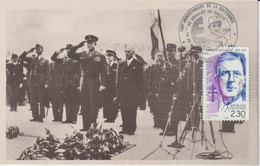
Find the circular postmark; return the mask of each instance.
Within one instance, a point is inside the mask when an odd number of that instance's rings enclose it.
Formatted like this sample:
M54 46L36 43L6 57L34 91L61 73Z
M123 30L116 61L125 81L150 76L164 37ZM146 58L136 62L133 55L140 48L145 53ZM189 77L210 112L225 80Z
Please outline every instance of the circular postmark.
M227 8L220 4L211 2L204 2L206 3L201 3L193 7L186 12L181 21L179 27L179 37L181 44L187 46L187 45L192 46L196 45L205 47L206 46L231 46L235 45L237 38L238 32L237 23L234 16Z

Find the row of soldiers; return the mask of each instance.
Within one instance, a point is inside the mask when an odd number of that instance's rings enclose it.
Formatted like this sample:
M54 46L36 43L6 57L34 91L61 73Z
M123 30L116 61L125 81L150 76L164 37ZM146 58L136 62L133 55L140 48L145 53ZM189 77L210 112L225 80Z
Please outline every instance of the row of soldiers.
M155 55L156 61L150 68L149 72L148 89L148 100L151 112L153 113L154 119L154 127L163 129L160 135L164 134L168 136L172 136L177 134L177 128L180 120L186 121L189 113L194 102L194 96L201 96L202 80L202 62L200 57L202 50L202 48L198 46L193 46L188 52L184 53L185 47L178 47L179 56L178 60L176 57L177 53L177 49L175 44L168 43L166 50L166 57L163 52L159 52ZM199 117L194 117L193 120L199 123ZM197 111L196 116L200 115ZM198 107L201 105L197 103ZM197 107L196 110L200 110Z
M99 109L103 106L103 115L106 119L105 122L114 122L120 108L123 122L121 134L125 134L134 135L136 128L136 124L137 108L145 109L146 105L146 99L148 99L148 104L154 117L154 127L165 128L168 118L168 114L173 108L173 96L177 93L178 100L174 107L175 112L171 115L171 121L165 135L176 135L175 129L178 124L179 120L185 120L187 114L190 108L189 106L192 101L192 75L190 62L192 58L198 59L198 63L200 58L198 56L202 50L200 47L193 47L188 54L184 54L184 48L179 48L180 57L177 61L176 54L176 45L171 43L167 44L166 53L158 52L155 57L155 63L149 66L147 64L140 55L136 54L133 47L125 46L125 60L120 61L113 50L106 50L106 57L95 49L98 39L95 35L87 35L84 41L79 44L74 46L70 44L54 53L51 58L53 62L49 64L48 60L43 57L43 47L38 44L30 50L23 52L19 57L19 61L17 55L12 55L12 63L7 64L8 75L7 80L17 79L15 84L12 89L18 89L23 80L22 71L23 66L27 69L27 93L32 112L33 121L43 122L45 115L46 98L49 94L52 105L53 117L53 121L62 121L63 109L65 103L66 115L66 120L62 123L76 123L79 110L82 115L83 125L82 131L86 131L97 119ZM88 51L79 51L85 44L87 42ZM11 104L11 110L17 110L15 104ZM16 97L11 103L17 103ZM180 80L181 76L185 74L184 79ZM37 54L32 54L35 50ZM203 72L198 72L195 74L200 74ZM15 93L11 96L17 96Z

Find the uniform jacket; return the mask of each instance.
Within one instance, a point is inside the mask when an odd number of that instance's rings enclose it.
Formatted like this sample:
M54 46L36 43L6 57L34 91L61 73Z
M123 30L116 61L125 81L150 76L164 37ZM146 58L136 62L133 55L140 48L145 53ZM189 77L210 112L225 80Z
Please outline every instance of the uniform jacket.
M178 70L179 66L179 62L175 57L170 59L169 60L170 64L171 62L172 68L174 68L176 70Z
M63 64L61 63L51 63L50 66L50 87L53 88L61 89L62 85L63 71Z
M80 85L79 81L80 79L80 65L78 61L67 57L63 59L63 68L64 74L62 87L63 89L70 88L78 88Z
M170 62L166 61L162 63L158 63L158 62L154 64L150 67L150 71L148 85L148 92L153 94L153 95L160 92L163 88L163 86L168 89L170 89L166 92L171 93L173 93L173 89L176 85L176 81L178 76L178 72L176 68L173 68Z
M30 82L29 81L30 86L35 87L44 87L46 84L49 85L50 75L50 70L49 61L44 58L41 56L40 56L37 58L27 58L26 56L26 52L24 52L20 57L20 58L23 62L24 66L28 68L29 72Z
M116 81L116 76L117 66L118 64L117 63L113 63L110 67L109 65L109 74L108 81L108 85L111 89L115 89Z
M201 93L202 91L202 76L203 72L202 69L203 65L201 60L199 60L196 62L195 63L195 72L193 75L194 67L194 62L190 60L188 60L190 61L185 63L189 63L189 67L186 68L185 75L183 77L182 81L180 83L179 88L182 93L179 94L182 95L186 95L191 96L193 92L193 81L195 80L195 89L196 93ZM193 76L195 76L195 78L194 80Z
M7 85L10 85L19 86L20 82L21 84L23 80L23 67L18 61L16 65L12 63L7 63L6 68L8 74L7 75Z
M141 104L143 103L139 103L143 100L143 65L139 60L133 59L133 61L127 67L127 63L126 60L122 61L120 61L118 66L117 73L117 78L116 83L117 89L117 93L116 93L119 103L125 102L129 102L134 103Z
M77 88L79 87L80 71L80 67L79 62L68 57L66 57L62 59L57 59L58 53L55 52L51 58L55 63L56 65L60 65L61 67L60 76L57 77L61 78L59 80L61 81L60 85L62 89L71 88Z
M90 79L93 80L93 79L97 81L97 83L105 87L106 87L106 82L108 78L108 65L105 56L100 53L97 51L96 50L92 52L86 52L76 53L76 50L80 47L75 46L69 51L68 56L69 57L75 60L79 60L80 62L81 72L82 70L81 74L84 78L84 82L85 81Z

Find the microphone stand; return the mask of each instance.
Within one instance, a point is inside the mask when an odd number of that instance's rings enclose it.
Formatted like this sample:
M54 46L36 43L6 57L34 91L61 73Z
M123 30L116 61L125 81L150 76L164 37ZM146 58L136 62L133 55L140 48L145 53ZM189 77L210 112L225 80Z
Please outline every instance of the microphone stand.
M144 160L155 152L159 149L161 149L165 151L167 153L173 157L173 159L178 159L175 157L178 152L178 151L174 154L173 154L167 150L163 148L163 146L162 145L165 138L165 135L169 124L171 120L171 115L176 102L176 94L174 94L172 98L173 103L171 107L171 111L168 113L168 117L167 122L165 128L163 132L163 137L161 138L159 146L153 151L143 158L142 160Z
M196 94L196 76L195 71L196 73L196 66L195 68L196 62L194 58L192 59L193 61L193 85L192 102L193 104L190 112L186 123L181 135L177 141L176 142L176 148L180 148L185 146L183 144L185 139L193 143L193 147L192 151L191 156L192 157L195 146L196 143L201 141L203 147L203 141L205 141L206 146L206 150L208 150L208 146L207 144L208 142L210 146L213 147L211 143L208 140L205 135L204 128L204 123L200 117L200 113L201 114L199 111L198 115L194 112L196 105L199 100L200 94ZM188 126L189 124L190 123L191 123L192 133L192 140L187 139L185 138L186 136L189 132L190 131ZM196 140L197 133L200 133L201 135L201 140ZM197 115L199 119L199 122L196 122L196 117ZM200 128L199 126L200 124ZM189 72L188 73L189 75ZM199 123L200 122L202 123ZM180 146L181 145L183 146Z

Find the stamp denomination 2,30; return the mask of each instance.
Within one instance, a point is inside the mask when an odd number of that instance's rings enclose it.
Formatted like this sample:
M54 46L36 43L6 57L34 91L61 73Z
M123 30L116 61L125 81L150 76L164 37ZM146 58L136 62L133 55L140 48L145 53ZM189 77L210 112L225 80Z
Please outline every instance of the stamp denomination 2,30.
M237 38L238 34L238 30L236 20L232 13L227 8L220 4L211 2L206 2L197 5L188 10L181 20L179 27L179 38L182 45L187 45L192 46L196 45L203 46L226 46L235 45Z
M220 47L217 49L204 49L203 52L204 59L203 68L203 120L249 120L249 54L249 47L233 47L232 49L228 47Z

